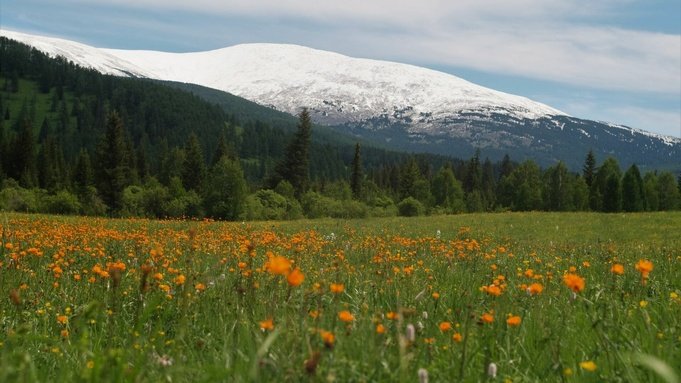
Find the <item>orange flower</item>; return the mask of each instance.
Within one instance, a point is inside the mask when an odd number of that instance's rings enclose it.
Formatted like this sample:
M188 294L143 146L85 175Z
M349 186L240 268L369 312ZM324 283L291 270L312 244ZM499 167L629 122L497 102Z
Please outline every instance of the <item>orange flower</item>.
M452 339L455 342L460 343L462 340L462 335L458 332L457 332L453 334Z
M295 268L294 270L287 275L287 280L289 285L294 287L299 286L303 282L305 278L303 273L301 272L299 268Z
M543 290L543 286L539 283L533 283L527 287L527 293L532 296L540 294Z
M452 324L449 322L442 322L439 324L439 328L441 332L446 332L452 329Z
M338 294L343 292L344 290L344 284L338 283L340 284L332 283L330 286L330 291L335 294Z
M260 321L259 323L260 329L264 331L270 331L274 329L273 319L271 318L266 319L268 320Z
M394 320L398 319L398 314L394 312L391 311L386 314L386 318L390 320Z
M648 274L652 271L654 267L652 262L648 260L640 260L635 264L635 269L641 273L643 279L647 279L648 278Z
M66 325L68 322L68 317L65 315L58 315L57 318L57 322L63 325Z
M273 256L266 262L265 267L270 274L277 275L286 275L290 270L291 266L291 262L286 258L282 256Z
M354 321L355 318L354 317L352 313L346 310L345 310L338 312L338 318L342 321L348 323Z
M178 276L174 279L175 284L179 286L184 284L186 280L186 277L182 274Z
M432 293L432 297L434 300L438 300L440 298L440 294L438 292L434 292Z
M68 338L69 334L69 331L65 329L61 330L60 334L62 338Z
M616 263L612 265L611 270L612 273L618 275L623 275L624 273L624 267L622 264Z
M380 324L379 323L376 327L376 332L379 334L384 334L386 330L384 325Z
M509 316L506 321L507 325L513 327L519 326L521 322L521 320L520 316Z
M500 287L496 285L491 285L487 286L483 286L483 291L487 293L489 295L497 297L501 295L502 291Z
M163 274L156 272L153 276L154 279L158 281L163 280L164 277Z
M484 323L486 323L488 324L493 322L494 321L494 317L492 313L485 313L481 316L480 320Z
M328 331L322 330L320 330L320 335L324 344L327 348L333 348L335 341L335 337L333 333Z
M563 281L566 286L576 293L580 292L585 288L585 283L584 279L576 274L569 273L563 276Z
M195 285L195 289L199 292L201 292L205 290L206 288L206 286L202 283L196 283Z

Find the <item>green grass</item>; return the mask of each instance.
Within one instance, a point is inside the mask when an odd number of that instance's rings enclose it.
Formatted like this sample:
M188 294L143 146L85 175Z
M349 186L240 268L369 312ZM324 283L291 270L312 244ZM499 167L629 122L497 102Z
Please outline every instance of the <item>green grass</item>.
M673 381L681 360L681 213L628 214L546 213L507 213L439 217L246 223L231 223L96 219L8 214L0 216L3 232L0 265L0 344L0 381L314 381L418 381L417 369L426 368L432 381L485 381L488 364L497 364L499 381L535 381L666 381ZM293 261L306 277L300 286L289 286L285 276L269 274L265 267L268 251ZM571 269L585 279L585 289L573 296L561 277ZM655 265L644 285L635 265L643 258ZM535 282L544 286L541 294L530 297L522 286ZM481 289L497 281L503 292L498 296L489 295ZM407 341L404 335L409 324L417 328L414 342ZM624 264L624 276L610 273L612 263ZM518 327L508 326L506 318L512 314L523 320ZM329 291L331 283L343 283L344 291L338 295ZM337 315L345 309L355 318L346 324ZM274 330L261 330L261 321L273 318ZM334 334L333 345L323 342L322 330ZM482 313L493 313L493 323L481 323ZM579 366L589 360L597 366L593 372ZM114 261L126 266L118 275L112 266ZM440 331L441 322L450 322L452 330ZM460 333L462 342L453 341L452 334ZM380 323L386 330L382 335L375 330ZM150 266L146 278L142 266Z

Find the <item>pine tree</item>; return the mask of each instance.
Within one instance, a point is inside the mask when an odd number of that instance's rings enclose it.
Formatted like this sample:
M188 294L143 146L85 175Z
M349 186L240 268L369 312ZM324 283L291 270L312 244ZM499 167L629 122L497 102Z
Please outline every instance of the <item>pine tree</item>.
M207 171L202 148L197 136L192 132L185 147L185 157L183 165L182 176L183 184L186 190L193 190L199 192L202 190Z
M399 187L399 199L402 200L409 197L413 197L416 198L416 186L418 181L422 178L420 170L416 161L414 157L410 157L410 158L405 164L400 172Z
M453 213L462 212L465 208L464 193L460 182L455 177L450 165L448 164L440 169L432 180L432 191L436 206L437 205L443 207L447 213Z
M81 149L78 156L73 173L73 184L76 194L80 197L85 197L88 193L88 188L94 185L94 178L92 166L89 154L86 149Z
M221 133L218 140L218 144L212 158L211 167L218 163L223 157L227 157L229 159L236 159L231 154L231 152L227 146L224 133Z
M638 168L634 163L625 173L622 182L622 210L630 212L637 212L644 211L646 207L645 194L643 182Z
M619 211L621 203L621 192L619 183L621 178L621 171L618 163L616 159L610 157L603 162L594 175L590 189L590 208L594 211ZM610 186L607 193L605 192L611 176L618 181L610 181Z
M293 139L287 147L283 161L277 166L274 177L269 181L272 188L276 186L281 180L286 180L293 186L298 198L307 190L309 182L309 150L312 125L310 115L307 109L303 109L299 116L299 121L297 131Z
M595 156L592 149L590 150L586 158L584 163L582 176L589 187L591 187L596 171L596 161Z
M11 162L14 164L12 177L19 180L21 185L28 188L37 186L36 145L31 124L28 119L24 119L21 125L21 129L17 137L13 146L13 154Z
M353 157L351 177L351 188L354 199L360 199L362 195L362 190L363 174L361 162L360 144L356 142L354 157Z
M204 202L206 210L209 216L218 219L234 220L239 218L243 210L245 199L247 195L247 188L241 167L238 161L230 160L224 156L216 165L211 168L204 194Z
M105 134L100 144L98 154L98 189L104 202L108 207L110 213L116 214L120 212L123 206L123 189L131 183L128 177L130 171L128 164L128 157L124 126L119 115L115 112L111 112L107 118L106 129Z
M476 149L474 156L469 160L468 165L466 169L466 175L464 184L464 188L467 193L470 193L476 190L481 192L482 182L482 172L480 164L480 149Z
M503 179L503 177L509 176L513 170L514 169L514 165L510 158L508 154L505 154L502 160L500 167L500 173L499 180Z

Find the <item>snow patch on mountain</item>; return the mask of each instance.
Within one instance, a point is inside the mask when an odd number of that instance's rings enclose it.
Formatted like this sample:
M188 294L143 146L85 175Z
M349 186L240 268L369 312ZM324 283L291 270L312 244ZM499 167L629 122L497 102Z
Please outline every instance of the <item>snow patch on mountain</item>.
M182 53L101 49L61 39L37 36L2 30L1 35L29 44L52 56L62 56L78 64L112 75L143 77L196 84L228 92L283 111L295 114L303 107L308 107L317 121L332 124L358 122L377 117L384 117L390 120L421 121L442 121L459 114L504 114L512 117L533 119L553 115L565 115L563 112L526 98L492 90L445 73L410 65L384 61L354 58L335 53L296 45L276 44L245 44L204 52Z
M49 37L37 36L1 29L0 30L0 35L23 43L33 47L53 57L61 56L68 60L85 67L91 68L101 73L119 76L143 77L152 78L155 76L144 69L113 55L107 53L100 49L83 44L63 39Z

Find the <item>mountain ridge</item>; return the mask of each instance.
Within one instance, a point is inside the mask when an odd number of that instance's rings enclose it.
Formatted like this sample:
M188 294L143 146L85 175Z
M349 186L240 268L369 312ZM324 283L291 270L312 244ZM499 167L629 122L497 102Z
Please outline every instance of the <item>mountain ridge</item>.
M224 91L284 112L296 114L303 105L309 109L315 122L331 126L338 131L410 151L425 151L465 158L479 148L498 160L505 152L519 159L533 158L545 166L562 159L573 169L579 168L584 155L591 149L604 156L615 156L625 164L637 163L644 168L681 166L681 139L640 130L616 124L579 119L543 104L525 98L482 87L448 74L410 65L376 60L358 59L335 53L289 44L243 44L204 52L178 53L100 49L64 40L28 35L2 30L2 34L19 40L53 55L61 54L78 64L115 75L191 83Z

